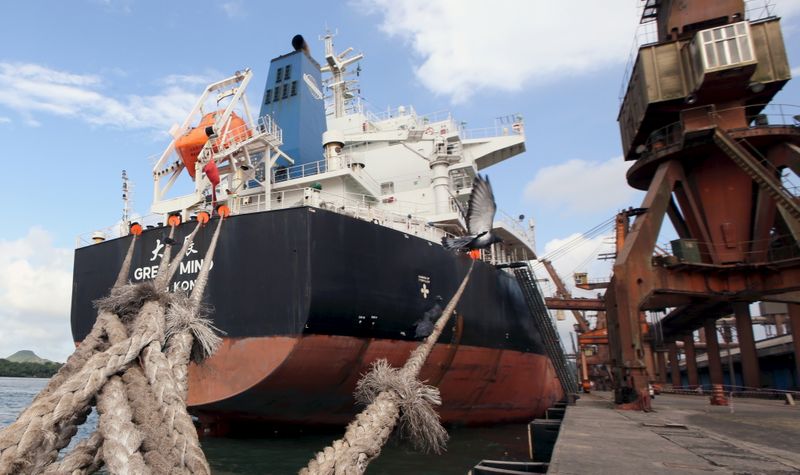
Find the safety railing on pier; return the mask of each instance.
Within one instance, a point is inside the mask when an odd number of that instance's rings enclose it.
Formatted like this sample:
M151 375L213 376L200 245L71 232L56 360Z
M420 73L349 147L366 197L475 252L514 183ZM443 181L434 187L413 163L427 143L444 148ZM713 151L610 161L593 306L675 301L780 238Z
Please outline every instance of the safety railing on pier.
M800 401L800 391L786 390L770 388L757 388L724 384L721 389L727 397L763 399L768 399L785 400L788 394L794 399ZM709 396L713 391L713 385L709 384L702 384L694 386L675 386L669 384L660 386L660 392L670 394Z

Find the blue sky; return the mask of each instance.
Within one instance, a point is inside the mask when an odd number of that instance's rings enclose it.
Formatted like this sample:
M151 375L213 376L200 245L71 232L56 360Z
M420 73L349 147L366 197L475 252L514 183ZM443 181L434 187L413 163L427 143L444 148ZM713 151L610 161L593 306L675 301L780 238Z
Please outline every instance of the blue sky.
M500 208L514 216L523 214L536 220L536 236L540 254L605 220L623 207L638 205L642 195L626 187L616 118L620 85L638 23L639 0L550 2L546 1L366 0L347 2L174 1L88 0L71 2L16 2L6 8L6 21L0 33L0 154L6 179L0 190L5 224L0 229L0 358L25 347L62 361L71 350L68 320L72 251L77 235L113 224L121 216L120 171L126 169L134 183L134 209L147 214L151 197L150 158L166 147L168 126L180 120L207 83L249 66L256 73L248 94L254 103L261 95L270 58L290 51L291 36L303 33L318 59L323 46L316 38L328 28L338 30L338 49L350 46L365 54L361 87L365 99L377 110L406 104L422 113L449 110L469 128L492 126L496 117L519 112L526 119L527 153L489 169ZM784 16L784 37L796 75L800 72L800 0L776 0L777 13ZM555 262L560 273L567 277L574 270L604 271L588 255L602 247L600 238L583 243L579 250ZM800 83L789 83L775 101L800 105Z

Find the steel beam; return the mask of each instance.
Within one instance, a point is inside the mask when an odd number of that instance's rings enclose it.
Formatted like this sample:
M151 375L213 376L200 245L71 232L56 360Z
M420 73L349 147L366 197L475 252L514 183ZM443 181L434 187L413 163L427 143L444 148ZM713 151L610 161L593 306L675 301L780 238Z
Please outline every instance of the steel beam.
M663 267L655 266L651 268L652 284L640 303L642 309L656 309L679 306L694 303L698 300L710 300L729 301L734 299L757 300L761 297L800 290L800 260L793 260L780 267L776 265L746 266L736 265L724 266L702 265L683 265L671 267Z
M670 203L673 190L681 165L676 161L661 163L656 171L641 206L646 212L638 216L624 239L624 245L617 253L612 282L606 294L608 312L610 349L615 373L615 400L623 408L650 409L644 335L640 319L641 308L640 304L645 298L646 292L653 287L652 272L652 256L663 221Z
M547 297L545 301L547 308L552 310L556 310L560 309L565 310L605 310L606 306L604 300L600 299L574 298L565 298Z
M694 338L692 333L684 337L684 352L686 361L686 365L688 384L689 388L694 388L699 385L699 381L694 343Z
M736 325L738 338L739 342L744 386L750 388L760 388L760 378L759 367L753 332L749 304L746 302L734 302L733 306L736 319Z
M667 371L666 352L662 351L657 351L656 356L658 372L658 383L667 383Z
M681 387L681 382L680 371L678 357L678 350L676 342L674 340L668 344L669 361L671 374L671 379L673 387Z
M800 304L788 304L788 309L791 329L795 363L795 386L800 385Z
M706 339L708 364L711 383L712 385L717 384L721 385L724 384L723 372L720 354L720 350L718 340L718 335L716 329L716 322L714 318L705 320L704 325Z

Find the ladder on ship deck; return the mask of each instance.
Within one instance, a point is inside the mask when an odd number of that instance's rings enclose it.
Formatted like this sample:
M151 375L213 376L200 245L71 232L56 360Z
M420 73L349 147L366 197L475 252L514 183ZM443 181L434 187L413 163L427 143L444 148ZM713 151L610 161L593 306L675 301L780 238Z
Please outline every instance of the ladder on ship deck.
M555 326L551 318L540 289L537 284L532 270L528 262L520 265L515 265L513 271L522 291L530 313L542 337L546 352L553 365L567 400L571 400L578 391L577 381L574 374L568 367L566 356Z

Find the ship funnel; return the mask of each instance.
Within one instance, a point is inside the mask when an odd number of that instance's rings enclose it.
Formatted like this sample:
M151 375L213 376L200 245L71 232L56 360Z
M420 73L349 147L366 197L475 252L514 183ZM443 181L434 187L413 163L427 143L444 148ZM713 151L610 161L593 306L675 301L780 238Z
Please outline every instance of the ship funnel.
M297 33L292 39L291 44L295 51L303 51L307 54L310 54L309 48L303 36Z

